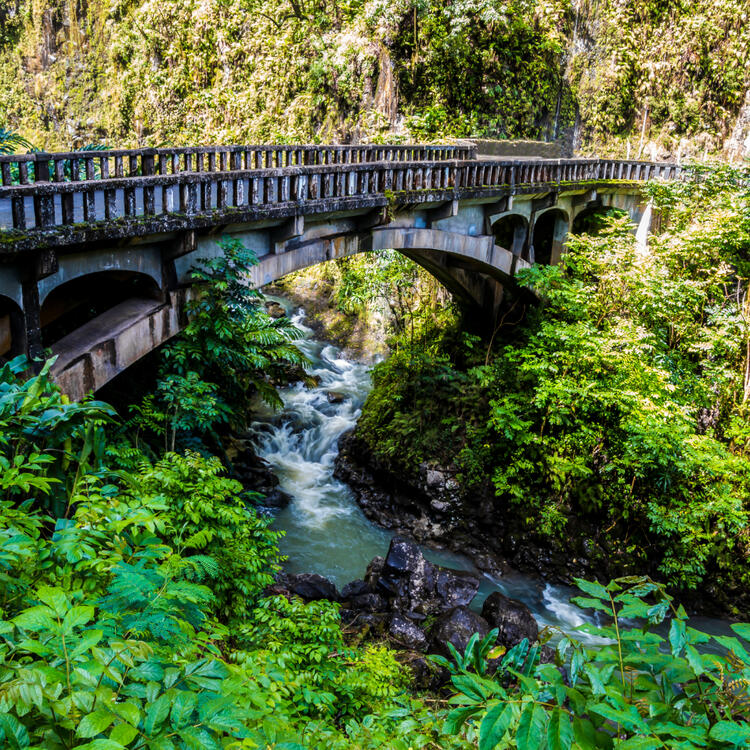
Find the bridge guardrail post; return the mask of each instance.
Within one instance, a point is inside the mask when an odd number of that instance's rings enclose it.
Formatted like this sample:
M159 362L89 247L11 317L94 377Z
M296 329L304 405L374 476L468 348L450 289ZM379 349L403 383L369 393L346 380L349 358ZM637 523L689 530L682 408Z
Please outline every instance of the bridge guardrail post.
M39 227L44 227L53 226L55 222L54 197L51 195L36 195L33 200L35 215L35 224ZM50 182L50 155L46 153L38 153L34 155L34 163L35 181L40 182Z

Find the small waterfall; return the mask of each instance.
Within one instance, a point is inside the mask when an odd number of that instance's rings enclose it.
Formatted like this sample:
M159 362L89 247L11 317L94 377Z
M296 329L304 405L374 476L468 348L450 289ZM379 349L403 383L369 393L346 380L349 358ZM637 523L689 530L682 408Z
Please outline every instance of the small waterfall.
M653 205L649 200L637 228L636 235L636 247L639 255L644 256L648 254L648 238L652 222Z

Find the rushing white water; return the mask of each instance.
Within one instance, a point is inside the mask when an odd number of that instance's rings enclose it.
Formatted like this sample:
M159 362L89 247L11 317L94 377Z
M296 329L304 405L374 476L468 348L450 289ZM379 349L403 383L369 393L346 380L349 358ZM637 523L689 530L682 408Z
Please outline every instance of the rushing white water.
M275 525L287 532L280 549L288 558L287 569L291 572L315 572L330 578L339 586L363 576L366 566L374 556L386 554L392 534L367 520L357 505L350 488L333 477L338 438L355 425L362 405L371 387L369 367L366 363L344 359L337 347L314 340L311 329L304 325L304 310L293 311L285 300L272 298L284 305L296 325L305 330L306 338L299 344L312 363L309 373L319 379L318 387L306 388L301 382L280 390L285 407L278 413L258 407L258 419L250 428L257 453L271 464L279 479L281 488L293 498L291 504L277 514ZM451 552L423 549L425 556L434 563L475 572L481 576L481 586L472 606L478 609L492 591L499 590L508 596L525 602L540 624L568 631L582 624L595 622L594 618L571 603L569 598L579 593L567 587L550 584L528 575L513 573L497 578L479 573L468 558ZM698 626L718 633L726 628L720 621L702 618ZM335 394L336 403L330 403L329 394Z

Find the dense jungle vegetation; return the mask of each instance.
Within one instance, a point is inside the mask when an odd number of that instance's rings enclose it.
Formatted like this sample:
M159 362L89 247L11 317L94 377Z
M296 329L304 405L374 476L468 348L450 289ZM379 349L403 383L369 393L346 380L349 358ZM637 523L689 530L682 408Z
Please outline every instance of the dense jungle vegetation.
M741 152L746 130L731 131L750 119L750 101L746 101L750 34L744 0L698 1L639 0L635 2L568 0L231 0L76 2L67 0L1 0L0 15L0 125L16 129L40 147L51 149L102 141L112 146L389 139L417 140L485 135L504 138L553 138L569 134L578 121L583 148L600 154L663 155L716 153L726 147Z
M524 640L507 652L492 646L498 630L471 639L464 654L433 658L452 678L446 694L416 695L409 670L385 644L346 636L335 602L310 602L266 592L282 560L270 519L256 511L258 496L227 476L221 445L227 429L244 418L251 393L275 403L271 379L304 360L294 345L299 333L285 317L272 319L242 279L255 258L237 242L225 238L223 256L202 262L193 274L200 287L185 333L163 352L155 391L131 406L125 422L107 404L90 399L72 404L48 378L49 362L28 379L22 358L0 368L0 735L5 747L54 749L369 748L562 748L739 748L750 742L747 687L750 682L750 625L733 625L734 635L710 636L692 628L663 585L638 575L602 584L580 580L578 606L604 613L605 623L556 640L554 654ZM540 490L565 465L585 474L586 456L574 452L572 437L586 450L596 443L596 408L612 425L614 440L607 447L620 467L599 490L615 498L634 471L640 478L613 515L636 503L649 481L664 548L675 551L664 574L700 578L700 570L689 566L664 509L664 483L644 473L646 451L670 455L655 471L673 470L671 500L694 528L699 563L710 566L742 534L745 510L731 495L744 478L742 411L748 338L739 312L745 296L728 261L740 265L747 237L737 215L748 207L732 172L722 171L695 185L655 189L654 198L672 217L674 229L653 248L654 255L634 259L632 241L620 221L597 236L578 240L565 267L537 271L526 279L549 300L520 336L462 375L445 350L454 321L450 313L428 327L423 305L405 306L396 333L399 350L380 368L366 424L388 378L405 366L412 382L433 395L461 379L470 399L477 377L490 386L506 375L503 354L518 365L519 378L541 383L522 416L511 415L521 405L493 397L487 429L500 431L544 414L565 455L548 462L537 485L539 516L552 531L562 524L566 507ZM387 254L344 268L341 305L392 300L394 286L413 300L421 277L412 265ZM559 363L570 369L585 350L590 378L570 370L551 394L545 347L567 341L574 350ZM680 398L683 377L699 403L718 404L712 423L691 436L689 408ZM703 534L706 515L737 537L719 542ZM700 315L673 320L684 299L705 302ZM700 472L710 472L714 486L693 497ZM394 418L394 438L418 446ZM694 204L703 206L712 225L694 222ZM364 297L354 295L364 277L373 281ZM671 294L655 294L658 272ZM510 481L496 469L495 482L502 492ZM623 395L611 378L625 378L630 390ZM477 337L463 336L461 346L476 349ZM700 385L707 366L715 387ZM550 419L549 399L556 398L558 417ZM498 451L509 450L501 438L494 438ZM718 195L728 208L717 215ZM426 304L434 289L416 297Z
M514 518L522 535L566 550L573 539L586 539L592 569L610 575L649 572L679 590L747 615L750 568L749 522L748 401L750 394L750 336L747 289L750 254L750 201L745 172L723 168L696 171L696 180L678 184L651 184L647 190L668 227L640 250L626 218L607 217L598 231L570 238L563 264L529 269L519 282L541 296L542 303L523 312L522 299L509 300L502 324L490 342L467 333L467 323L455 309L443 309L441 316L415 315L416 328L397 333L392 357L375 368L375 384L357 428L372 452L400 472L414 472L424 460L455 467L468 499L490 484L498 518Z

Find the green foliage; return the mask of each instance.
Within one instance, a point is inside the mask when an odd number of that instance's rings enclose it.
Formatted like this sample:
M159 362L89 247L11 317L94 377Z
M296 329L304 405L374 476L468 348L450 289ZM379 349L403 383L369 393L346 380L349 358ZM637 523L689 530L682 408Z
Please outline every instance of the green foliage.
M732 625L737 636L711 636L688 626L685 609L675 606L663 586L643 576L614 580L607 585L579 580L578 586L585 595L573 600L578 606L602 612L611 624L578 628L597 639L597 646L587 646L570 636L563 637L557 644L556 663L542 663L525 640L505 655L493 679L482 670L470 671L465 663L456 663L452 682L458 693L450 701L457 705L446 720L446 731L456 733L468 721L470 735L477 737L480 750L512 747L521 750L537 750L539 746L564 750L596 748L712 748L745 747L749 739L750 681L750 625ZM720 652L706 650L711 642Z
M219 458L205 458L196 452L188 451L183 455L168 453L157 464L142 471L134 479L133 488L151 504L162 509L164 539L189 563L199 556L196 567L185 575L209 586L217 602L216 614L225 621L247 617L255 600L262 590L272 583L279 556L276 544L281 534L270 529L271 518L261 516L242 499L243 489L239 482L222 476L224 469ZM200 562L205 555L213 561L208 567Z
M723 606L745 608L750 556L747 544L750 465L747 461L750 333L747 288L750 265L750 202L744 173L727 168L698 170L695 181L653 184L648 191L667 228L642 251L625 219L614 216L595 234L570 237L563 265L533 268L518 275L519 283L540 295L541 302L520 325L506 325L487 345L460 334L456 322L426 329L427 336L413 345L401 336L398 353L374 370L374 387L364 407L358 431L370 449L397 471L414 471L426 460L454 468L466 497L492 482L497 510L507 527L561 551L579 550L594 570L621 573L648 571L682 589L699 588L704 581L715 584L710 593Z
M682 2L665 3L658 0L637 0L624 4L608 0L585 8L580 17L579 33L592 35L596 42L572 57L569 73L571 84L576 94L589 148L603 153L621 152L623 139L633 144L633 156L638 156L643 131L646 138L675 152L685 153L685 138L696 139L691 151L697 156L705 151L720 152L723 141L731 132L748 87L748 74L744 63L750 43L750 34L742 19L745 8L742 0Z
M82 473L89 468L100 469L104 450L104 427L110 420L114 410L105 404L90 400L72 404L49 379L49 372L52 362L47 362L37 375L26 378L28 363L22 356L4 364L0 370L0 488L5 498L18 500L35 499L57 518L65 514L69 497L76 492Z
M18 134L10 130L0 126L0 155L6 155L15 153L19 149L31 149L31 144L25 139Z
M225 237L220 241L217 255L199 260L192 276L198 287L198 296L188 304L189 323L180 339L166 350L164 367L173 377L172 384L160 386L161 391L174 391L169 409L174 409L175 416L171 419L173 431L186 413L192 414L189 428L196 429L200 424L230 421L238 408L248 404L248 398L255 390L271 405L281 405L278 394L269 381L283 364L303 364L307 361L292 342L302 335L286 316L272 319L262 304L262 294L249 285L251 268L258 263L254 253L235 238ZM195 413L190 404L206 397L206 391L194 393L198 379L211 385L209 415Z
M154 463L133 447L125 465L113 463L124 449L103 450L96 467L82 454L86 436L111 412L102 403L68 404L44 371L24 382L20 377L24 364L17 360L0 370L3 456L10 456L11 468L3 472L4 496L0 498L0 742L9 747L154 749L171 748L268 747L361 748L428 746L442 736L439 717L406 693L408 677L391 652L381 647L358 649L345 647L336 604L260 597L278 568L278 533L246 503L240 485L224 476L221 461L194 452L167 453ZM47 499L54 487L59 494L60 517ZM462 740L447 738L444 747L466 747ZM76 479L66 481L63 460Z
M448 135L461 137L486 135L502 138L542 138L555 136L555 130L572 124L574 116L572 101L563 77L563 54L572 16L570 5L564 2L548 2L538 13L524 0L443 3L436 0L414 0L395 4L402 16L391 20L395 30L394 55L399 62L399 89L409 102L407 125L413 138L422 140Z

